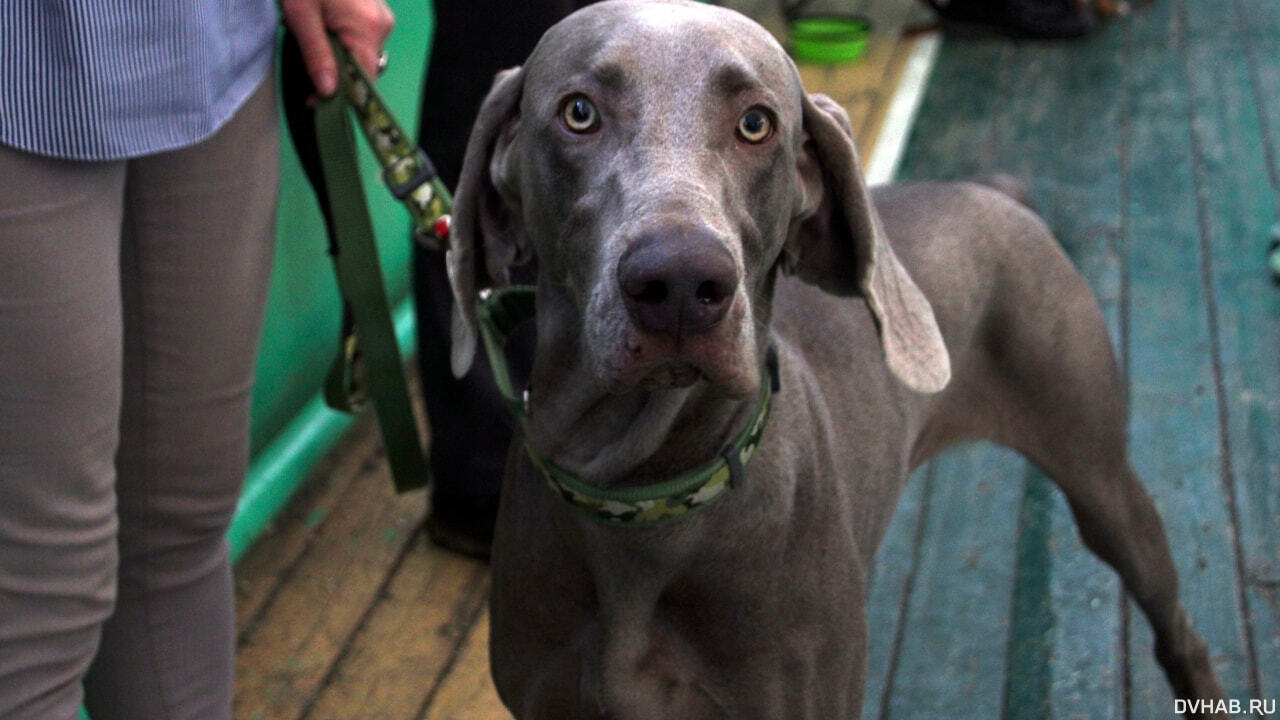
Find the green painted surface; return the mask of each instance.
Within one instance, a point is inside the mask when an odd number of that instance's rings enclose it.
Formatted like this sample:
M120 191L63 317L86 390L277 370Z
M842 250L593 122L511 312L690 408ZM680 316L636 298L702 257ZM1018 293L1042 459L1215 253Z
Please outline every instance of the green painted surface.
M1212 648L1214 662L1229 697L1251 697L1231 524L1222 480L1223 462L1210 309L1205 292L1197 174L1185 45L1189 38L1183 22L1184 4L1168 1L1151 9L1169 34L1133 35L1127 70L1131 133L1129 137L1128 278L1132 302L1129 323L1133 464L1150 491L1174 545L1183 598L1193 622ZM1151 654L1149 626L1133 611L1130 640L1131 704L1134 717L1156 717L1168 713L1173 699Z
M1120 164L1123 127L1123 68L1119 51L1123 26L1112 24L1099 33L1074 45L1026 46L1023 51L1043 56L1042 80L1030 102L1045 109L1024 127L1023 138L1041 141L1032 147L1036 158L1034 200L1097 296L1117 352L1123 355L1124 341L1121 321L1125 300L1118 247L1122 226L1122 177ZM1048 497L1052 565L1045 611L1032 605L1030 612L1042 611L1055 620L1044 650L1035 660L1050 660L1049 704L1056 718L1114 718L1123 715L1123 662L1120 651L1121 604L1119 583L1114 573L1084 548L1065 500L1056 490ZM1034 556L1026 559L1034 567Z
M1051 640L1056 619L1051 604L1046 601L1051 592L1051 580L1055 570L1051 548L1053 495L1056 491L1047 477L1034 473L1026 482L1019 511L1017 544L1008 651L1008 670L1005 677L1003 715L1006 720L1041 720L1052 715L1052 695Z
M1132 459L1165 520L1182 580L1181 596L1211 650L1229 696L1275 698L1280 686L1280 292L1268 279L1265 256L1269 228L1280 216L1276 139L1280 137L1280 4L1267 0L1164 0L1079 42L1055 43L949 36L945 42L902 166L903 178L953 178L1002 169L1027 179L1035 204L1095 291L1130 378ZM909 496L879 555L870 611L903 637L900 645L872 640L867 703L875 703L889 678L889 703L866 709L863 718L938 715L971 717L1160 718L1172 716L1172 697L1150 653L1150 629L1137 609L1123 608L1115 575L1082 548L1065 502L1049 483L1015 459L992 469L983 448L966 448L960 456L1009 488L1026 488L1000 500L1003 518L945 492L947 465L967 462L949 454L937 461L918 497ZM963 517L1001 539L1017 517L1017 539L992 551L1011 579L994 566L981 580L947 559L950 546L980 547L955 524ZM982 582L1010 596L961 613L955 607L966 582ZM880 570L898 564L911 568L913 582ZM1003 706L992 711L988 700L1003 688ZM992 619L1003 613L1008 629L1001 635ZM905 620L891 610L906 605ZM975 666L997 677L979 678ZM992 634L1008 642L995 649Z
M1118 60L1103 53L1088 55L1106 60L1069 65L1063 45L952 37L947 41L924 103L928 110L919 118L902 172L905 177L962 177L995 170L1012 171L1029 180L1037 205L1050 219L1059 212L1069 218L1076 255L1101 298L1115 337L1118 333L1119 274L1114 245L1119 223L1118 174L1114 151L1095 161L1092 149L1079 146L1099 133L1087 124L1107 121L1117 113L1104 107L1110 100L1104 79ZM1008 657L1006 666L1015 676L968 679L997 703L1002 698L1007 716L1040 717L1048 706L1057 717L1115 717L1121 708L1119 643L1096 629L1119 627L1118 587L1113 574L1079 545L1066 504L1044 480L1023 492L1019 479L1032 471L1021 461L1009 461L1005 473L1007 504L995 524L995 532L1006 533L1019 522L1042 532L1021 535L1016 543L994 548L994 561L1011 564L1012 584L988 589L992 596L1014 594L984 605L984 612L1008 612L1013 631L1003 636L980 639L983 652ZM1078 164L1078 180L1044 176L1036 169L1051 160ZM1048 557L1050 545L1055 549L1053 573L1038 566L1038 558ZM923 540L925 547L950 541L931 532ZM935 633L943 643L946 635L929 628L907 627L907 632ZM964 522L968 507L961 505L948 511ZM1082 96L1092 89L1099 96L1063 98L1067 92ZM918 668L927 674L930 660L926 657ZM978 84L990 91L973 93L975 76ZM895 659L908 672L909 658ZM1115 43L1114 36L1103 36L1102 44ZM1054 664L1035 667L1052 656ZM1024 633L1043 636L1030 642Z
M1120 319L1124 299L1117 243L1122 226L1120 153L1123 68L1119 53L1121 26L1113 24L1077 43L1019 43L1010 62L1023 82L1008 89L1015 110L1001 165L1029 181L1033 202L1096 293L1117 352L1123 349ZM1022 505L1023 531L1020 537L1010 658L1011 675L1007 682L1005 717L1041 717L1090 718L1120 717L1123 710L1119 585L1114 573L1083 548L1065 500L1043 477L1033 471Z
M1276 636L1280 610L1268 593L1280 584L1280 468L1280 372L1280 323L1280 291L1257 259L1277 218L1276 188L1258 180L1267 176L1268 153L1261 152L1269 140L1262 129L1259 98L1269 98L1273 108L1280 93L1255 92L1250 50L1274 71L1278 57L1275 36L1264 44L1254 37L1218 37L1190 44L1188 71L1196 120L1193 125L1199 151L1197 165L1202 190L1199 197L1206 221L1208 274L1217 330L1216 350L1220 358L1229 479L1233 488L1248 615L1259 628L1271 627L1270 635L1256 633L1257 676L1248 678L1253 696L1274 697L1280 693L1280 643L1265 641ZM1235 18L1234 7L1223 8L1221 18L1229 27L1246 25L1243 18ZM1280 19L1280 9L1271 4L1270 17Z
M1214 199L1248 197L1237 217L1239 224L1219 230L1220 239L1215 241L1213 257L1216 284L1221 295L1223 354L1240 358L1234 371L1225 375L1234 466L1247 596L1253 626L1261 697L1280 697L1280 550L1280 383L1275 370L1280 361L1280 328L1273 320L1280 316L1280 285L1259 283L1252 260L1268 240L1257 238L1258 222L1266 213L1262 184L1227 183ZM1253 103L1244 98L1237 81L1226 86L1219 112L1258 113L1257 133L1223 133L1221 139L1231 145L1224 167L1242 161L1254 169L1259 161L1265 161L1271 184L1273 222L1280 221L1280 25L1280 5L1270 0L1243 0L1237 20L1255 88ZM1212 173L1217 183L1231 182L1223 173ZM1262 139L1262 159L1256 151Z
M1049 702L1054 718L1061 720L1098 720L1123 717L1124 700L1122 678L1125 670L1121 652L1120 632L1121 624L1119 581L1115 573L1083 547L1065 498L1055 490L1049 494L1050 535L1047 542L1052 560L1048 597L1041 600L1048 609L1031 604L1031 611L1050 615L1054 624L1044 639L1047 644L1032 660L1049 662ZM1036 560L1033 556L1024 559L1030 564Z
M894 661L893 684L885 707L889 718L1000 717L1014 575L1014 554L1017 537L1017 504L1023 490L1020 482L1026 463L1012 451L977 445L955 449L931 463L931 492L913 588L907 601L900 650Z
M1280 447L1280 408L1280 388L1276 387L1275 369L1280 355L1280 328L1264 319L1280 318L1280 286L1275 285L1251 295L1240 316L1239 341L1253 359L1244 364L1238 376L1228 376L1229 383L1239 382L1229 394L1233 401L1230 424L1234 438L1252 451L1246 451L1246 459L1237 458L1237 497L1243 526L1241 535L1245 553L1248 597L1254 625L1262 697L1280 697L1280 550ZM1280 28L1280 7L1275 2L1245 2L1249 11L1242 24L1252 28L1270 28L1269 34L1246 36L1261 102L1257 105L1270 152L1266 154L1273 183L1274 206L1280 221L1280 167L1276 166L1280 150ZM1255 250L1243 236L1235 239L1247 247L1234 256L1235 263L1248 263ZM1231 333L1224 330L1224 345L1230 344Z

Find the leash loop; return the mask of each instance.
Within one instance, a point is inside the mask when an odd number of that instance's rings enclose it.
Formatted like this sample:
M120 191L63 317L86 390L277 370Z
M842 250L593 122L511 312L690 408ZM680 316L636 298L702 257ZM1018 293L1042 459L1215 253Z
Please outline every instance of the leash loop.
M340 70L340 89L333 97L318 99L309 110L306 100L313 90L294 37L286 34L281 64L285 111L296 150L324 215L330 251L342 300L343 314L338 353L331 366L324 387L325 403L336 410L355 413L371 405L376 414L396 490L403 492L430 484L430 476L410 398L387 296L376 241L358 165L350 109L383 170L382 181L409 210L417 238L425 231L435 236L433 229L448 213L452 200L424 153L410 144L374 86L340 43L330 38Z

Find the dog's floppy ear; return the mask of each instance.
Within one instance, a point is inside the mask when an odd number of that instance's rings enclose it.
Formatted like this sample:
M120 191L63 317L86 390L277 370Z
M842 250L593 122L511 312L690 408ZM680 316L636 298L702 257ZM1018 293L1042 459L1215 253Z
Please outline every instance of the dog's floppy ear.
M455 376L463 377L473 363L476 345L476 293L479 288L506 285L508 268L528 259L529 245L523 233L517 173L518 158L513 148L519 124L519 109L523 85L523 73L520 67L499 72L479 112L468 143L454 199L453 223L450 233L446 264L454 298L451 333L451 367Z
M950 380L950 359L929 302L893 252L870 199L855 150L848 118L840 106L824 95L803 97L803 122L807 138L797 161L801 189L796 223L784 251L783 268L835 295L862 295L876 319L886 362L894 374L911 389L921 392L937 392Z

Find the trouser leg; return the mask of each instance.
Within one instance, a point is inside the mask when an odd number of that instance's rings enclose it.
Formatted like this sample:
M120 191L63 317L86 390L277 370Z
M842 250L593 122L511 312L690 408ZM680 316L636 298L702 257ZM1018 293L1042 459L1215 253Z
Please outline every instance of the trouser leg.
M247 466L250 395L274 238L279 148L274 84L268 81L217 135L193 147L130 161L125 192L120 281L124 311L124 391L117 462L120 565L117 610L103 628L101 647L86 680L87 703L94 720L174 720L230 718L234 669L234 602L225 532L235 507Z
M0 717L10 720L73 720L81 700L81 679L97 647L101 623L111 612L117 559L113 487L120 393L120 309L118 281L120 210L125 173L124 163L80 163L39 157L0 147Z
M449 358L452 297L442 253L414 249L414 292L418 319L419 363L424 396L432 432L431 467L436 484L432 492L433 510L427 528L438 543L471 554L487 554L507 450L514 428L505 404L496 389L486 356L480 352L469 375L459 380L452 377ZM591 0L549 0L515 4L502 0L450 0L435 4L437 26L425 84L419 138L447 185L455 186L474 117L499 70L521 64L548 27ZM531 362L534 339L531 332L523 332L507 344L517 374ZM535 273L532 267L516 268L515 281L532 282Z

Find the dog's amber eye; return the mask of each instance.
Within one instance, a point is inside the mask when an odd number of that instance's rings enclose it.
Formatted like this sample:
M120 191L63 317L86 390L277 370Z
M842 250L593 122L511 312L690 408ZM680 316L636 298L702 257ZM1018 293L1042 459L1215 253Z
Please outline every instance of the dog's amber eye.
M599 113L592 102L584 96L579 95L568 98L565 102L561 114L563 121L567 128L573 132L581 134L592 132L599 126Z
M754 107L749 109L742 115L737 124L737 132L740 138L747 142L755 144L763 142L772 134L773 123L769 115L762 108Z

